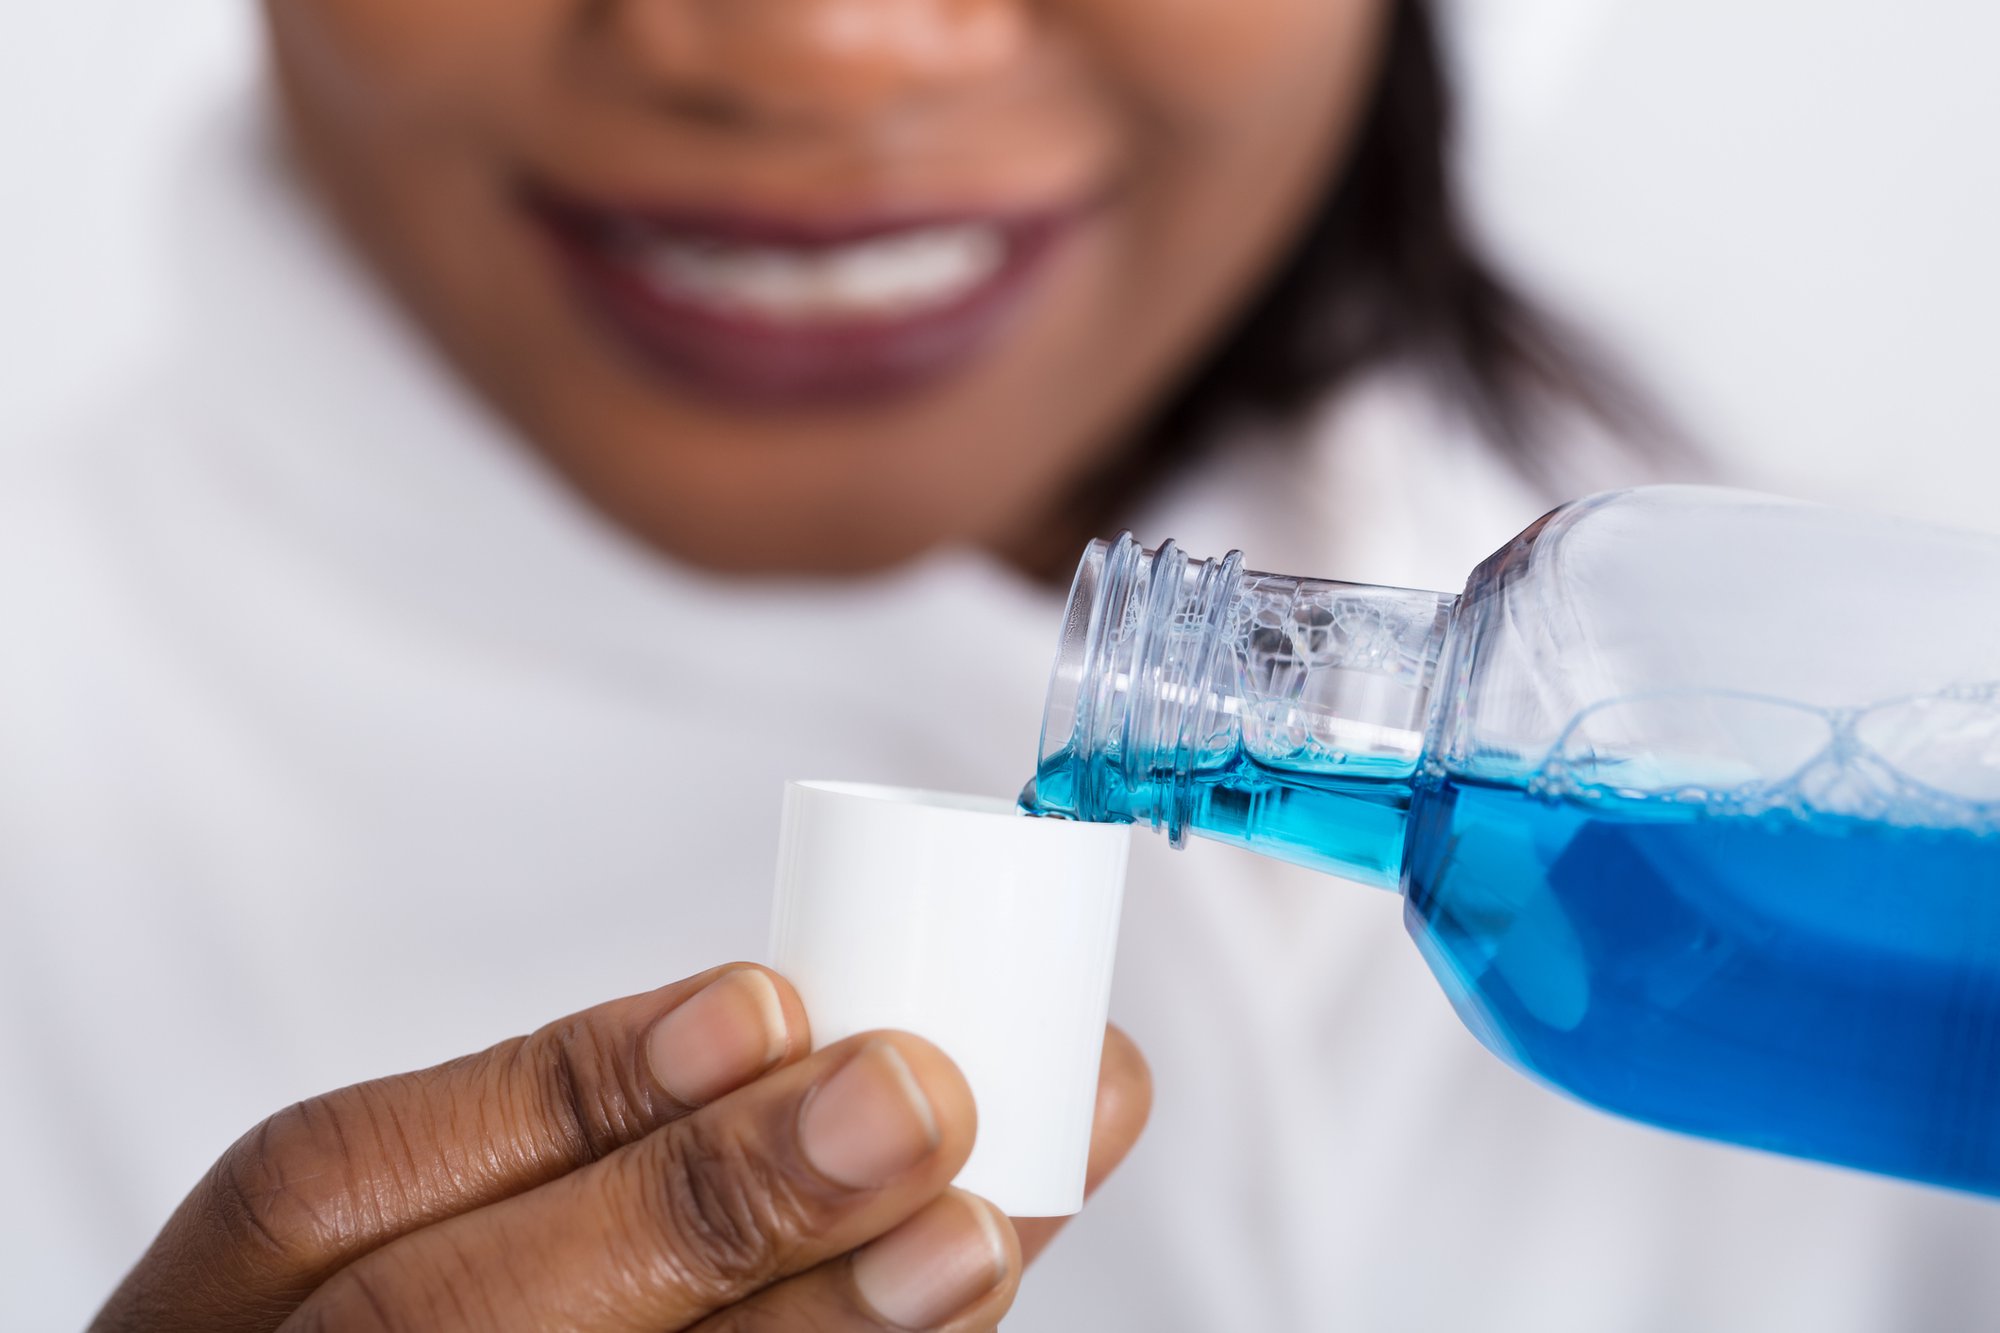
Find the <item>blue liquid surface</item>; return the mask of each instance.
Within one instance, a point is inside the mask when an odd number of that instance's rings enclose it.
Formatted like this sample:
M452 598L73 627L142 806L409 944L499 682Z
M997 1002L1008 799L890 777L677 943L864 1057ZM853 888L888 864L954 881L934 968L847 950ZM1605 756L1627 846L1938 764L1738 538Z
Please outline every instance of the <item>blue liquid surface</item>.
M1625 1116L1703 1136L1991 1194L2000 1194L2000 836L1971 829L1918 828L1802 813L1716 814L1677 800L1532 794L1523 783L1448 779L1411 787L1404 781L1293 775L1243 759L1196 777L1189 821L1198 832L1337 873L1390 880L1406 849L1406 924L1468 1027L1501 1057L1576 1097ZM1056 761L1036 781L1065 802L1069 782L1117 782L1101 765L1076 773ZM1096 808L1148 810L1159 792L1121 791Z

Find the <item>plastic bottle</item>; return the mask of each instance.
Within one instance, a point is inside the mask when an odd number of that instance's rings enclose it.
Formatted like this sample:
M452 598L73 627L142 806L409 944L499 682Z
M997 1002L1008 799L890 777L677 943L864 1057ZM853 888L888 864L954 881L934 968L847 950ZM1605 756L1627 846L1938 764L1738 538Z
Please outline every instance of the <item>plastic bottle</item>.
M1071 596L1044 722L1041 765L1022 802L1031 812L1189 832L1404 893L1407 926L1471 1032L1515 1066L1597 1106L1675 1130L2000 1195L2000 541L1739 492L1664 486L1606 494L1557 509L1481 565L1461 596L1263 574L1121 539L1088 550Z

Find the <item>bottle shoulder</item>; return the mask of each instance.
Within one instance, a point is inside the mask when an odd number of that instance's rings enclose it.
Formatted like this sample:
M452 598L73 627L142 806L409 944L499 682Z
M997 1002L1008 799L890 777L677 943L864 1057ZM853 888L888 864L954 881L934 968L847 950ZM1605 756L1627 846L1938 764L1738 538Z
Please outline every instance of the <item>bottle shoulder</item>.
M1550 514L1476 572L1453 625L1444 709L1433 727L1432 766L1467 774L1499 773L1627 791L1684 790L1703 801L1771 803L1785 790L1814 788L1810 803L1851 813L1935 805L1910 783L1983 804L1999 795L2000 770L1971 754L1977 737L2000 736L2000 622L1984 610L2000 597L2000 540L1885 517L1714 487L1659 487L1595 496Z

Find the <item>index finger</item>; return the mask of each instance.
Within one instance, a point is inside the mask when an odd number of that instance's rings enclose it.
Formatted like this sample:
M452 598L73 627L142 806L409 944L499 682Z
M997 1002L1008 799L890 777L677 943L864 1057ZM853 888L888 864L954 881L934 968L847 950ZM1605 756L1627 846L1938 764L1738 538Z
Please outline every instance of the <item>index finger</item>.
M414 1073L364 1083L300 1103L268 1119L236 1142L195 1188L93 1324L94 1330L217 1331L272 1329L331 1274L389 1242L440 1220L520 1194L597 1160L710 1101L804 1056L811 1046L803 1007L789 984L764 968L732 964L655 991L593 1008L468 1057Z

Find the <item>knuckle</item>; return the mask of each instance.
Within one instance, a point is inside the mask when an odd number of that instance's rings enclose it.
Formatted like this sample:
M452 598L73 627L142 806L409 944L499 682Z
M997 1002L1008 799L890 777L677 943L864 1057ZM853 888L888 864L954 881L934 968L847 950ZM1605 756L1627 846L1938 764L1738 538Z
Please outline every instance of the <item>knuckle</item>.
M293 1105L266 1120L227 1150L212 1170L210 1195L222 1227L237 1242L297 1267L322 1263L393 1228L396 1218L429 1216L453 1190L452 1169L427 1112L413 1112L382 1084L363 1084ZM406 1093L422 1094L421 1086L406 1086Z
M296 1268L322 1264L392 1227L397 1217L429 1215L452 1189L451 1170L434 1126L420 1113L413 1125L409 1111L381 1084L364 1084L295 1104L269 1118L228 1148L211 1171L208 1194L216 1221L234 1242Z
M571 1161L594 1161L641 1136L660 1118L643 1085L626 1077L627 1066L636 1066L636 1059L614 1048L601 1026L579 1016L554 1023L508 1047L503 1058L501 1085L530 1089L530 1104L515 1107L515 1120L547 1127Z
M352 1166L347 1158L341 1128L322 1103L301 1102L267 1119L226 1150L210 1173L211 1208L224 1234L239 1247L261 1252L283 1263L309 1263L337 1251L356 1231Z
M697 1117L656 1138L663 1160L659 1186L654 1192L668 1242L668 1261L680 1286L720 1304L741 1292L746 1285L761 1284L782 1271L788 1258L813 1230L814 1209L791 1174L728 1129L707 1124Z

